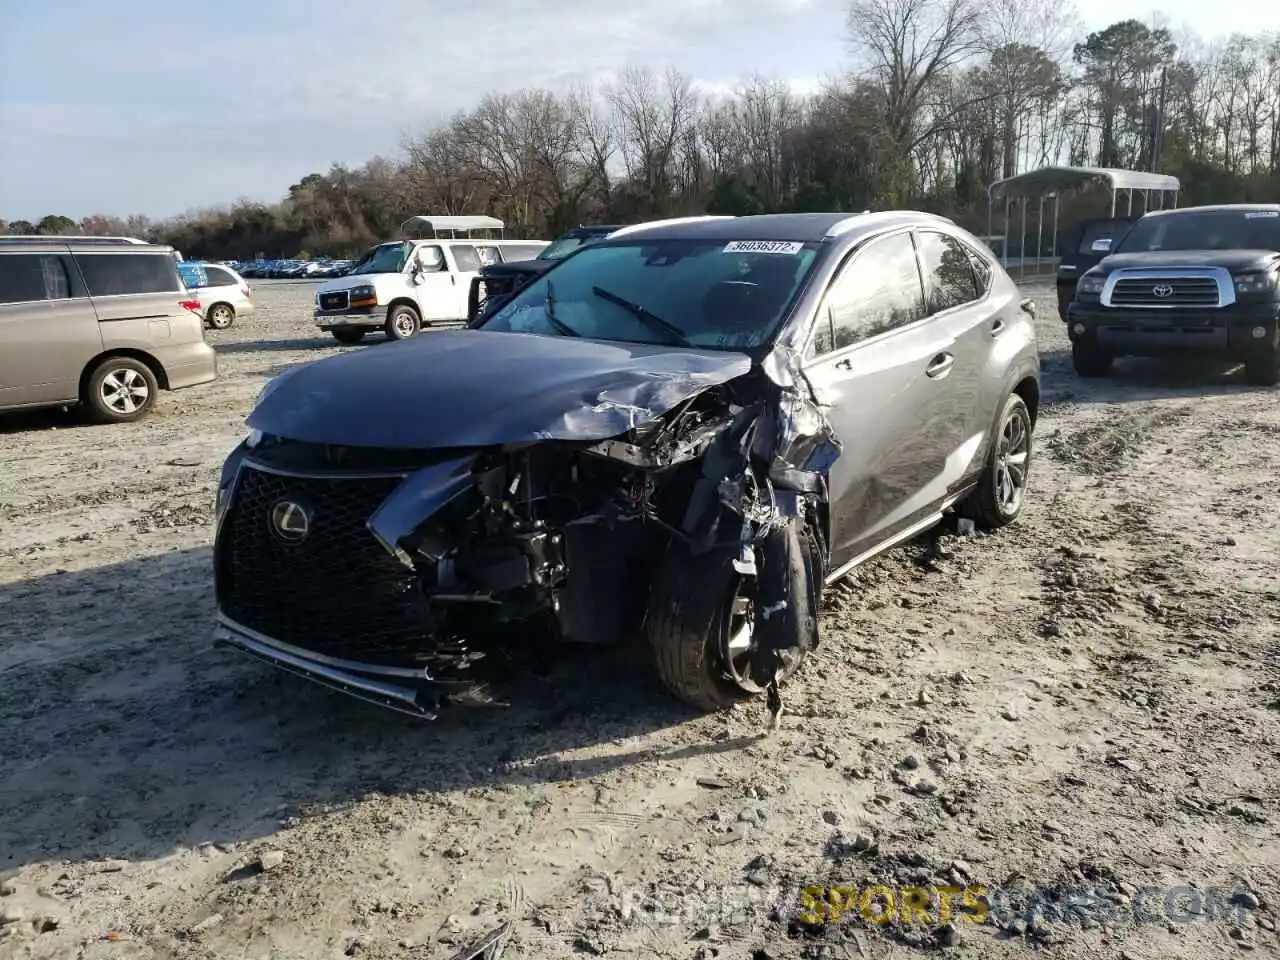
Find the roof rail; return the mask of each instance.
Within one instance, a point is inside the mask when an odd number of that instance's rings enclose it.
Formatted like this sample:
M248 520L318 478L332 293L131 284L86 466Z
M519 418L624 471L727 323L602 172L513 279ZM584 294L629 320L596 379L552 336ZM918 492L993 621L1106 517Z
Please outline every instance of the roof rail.
M88 235L48 235L34 234L20 235L10 234L0 236L0 241L7 242L27 242L38 241L72 243L128 244L141 245L147 245L148 241L133 237Z
M890 210L876 212L866 211L846 218L833 225L826 233L826 238L831 238L843 235L862 223L892 221L907 218L920 218L929 219L955 226L955 220L936 214L921 211L909 210Z
M652 228L680 224L729 219L735 218L725 215L700 215L651 221L625 226L608 235L607 239L613 239Z

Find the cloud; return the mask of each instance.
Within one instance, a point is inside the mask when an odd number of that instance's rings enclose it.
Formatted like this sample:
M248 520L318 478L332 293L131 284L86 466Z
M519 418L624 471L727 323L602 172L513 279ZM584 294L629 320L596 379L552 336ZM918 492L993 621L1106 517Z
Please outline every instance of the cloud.
M308 172L396 151L404 138L473 105L488 91L536 87L563 90L609 77L630 63L677 67L698 78L701 89L721 91L753 71L815 85L819 73L839 67L839 42L821 43L839 29L842 0L648 0L643 4L607 4L593 0L387 0L370 6L343 0L275 0L255 5L237 0L191 12L156 0L132 0L128 5L62 0L58 4L34 5L20 16L7 4L0 12L0 137L0 216L29 218L54 209L75 216L96 212L165 214L243 196L272 200ZM75 64L75 70L49 72L50 63Z

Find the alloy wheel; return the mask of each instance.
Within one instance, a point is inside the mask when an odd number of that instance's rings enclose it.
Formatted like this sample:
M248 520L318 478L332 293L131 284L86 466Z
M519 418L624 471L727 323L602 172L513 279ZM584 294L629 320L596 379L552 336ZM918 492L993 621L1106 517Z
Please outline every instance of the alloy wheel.
M150 390L144 377L138 372L129 368L122 368L108 372L102 380L100 388L101 398L105 406L120 415L131 415L146 405L150 397Z
M1000 508L1006 515L1016 513L1020 506L1027 486L1030 451L1030 436L1029 423L1019 408L1011 414L1002 426L997 447L996 464L996 498Z

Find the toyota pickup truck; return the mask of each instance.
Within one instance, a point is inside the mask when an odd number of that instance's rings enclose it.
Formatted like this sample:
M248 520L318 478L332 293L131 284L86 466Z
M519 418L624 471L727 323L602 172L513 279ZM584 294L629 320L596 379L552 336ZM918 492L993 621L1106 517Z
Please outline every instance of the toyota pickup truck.
M1245 366L1249 381L1269 387L1280 381L1280 204L1231 204L1152 212L1138 219L1107 256L1080 277L1066 319L1076 373L1083 377L1107 376L1115 358L1123 356L1155 357L1185 355L1216 355Z

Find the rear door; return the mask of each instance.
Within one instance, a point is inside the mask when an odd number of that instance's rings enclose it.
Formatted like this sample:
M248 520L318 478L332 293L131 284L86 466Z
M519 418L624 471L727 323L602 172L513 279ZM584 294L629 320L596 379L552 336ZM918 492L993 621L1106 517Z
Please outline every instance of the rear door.
M183 307L184 303L196 303L183 285L174 259L166 252L124 252L98 248L74 253L74 259L82 275L97 312L103 345L106 349L133 348L149 352L156 347L179 345L203 340L203 324L199 315Z
M86 364L102 350L96 314L68 254L51 253L10 253L0 250L0 407L76 400L80 376Z
M927 321L923 285L913 239L908 230L869 240L840 267L823 300L806 354L805 371L844 447L829 475L833 566L837 569L913 525L926 511L919 496L935 468L931 445L924 440L938 428L923 417L921 411L936 408L936 397L942 387L935 377L948 366L953 340L945 326Z
M922 438L921 459L929 465L927 483L915 494L921 507L936 503L962 487L975 457L979 455L996 412L993 406L1002 400L994 395L992 381L1004 381L985 374L997 361L998 341L1016 318L1004 315L1003 308L1018 310L1017 305L996 304L988 294L990 272L985 272L980 280L972 259L981 255L958 238L941 231L918 230L917 241L926 290L927 311L931 323L938 327L938 335L952 341L953 368L943 377L935 379L939 387L929 395L929 405L922 413L922 420L929 424L929 434Z
M450 245L457 281L454 287L455 297L455 311L449 319L459 319L468 317L468 302L472 283L478 276L483 264L475 245L455 243Z

